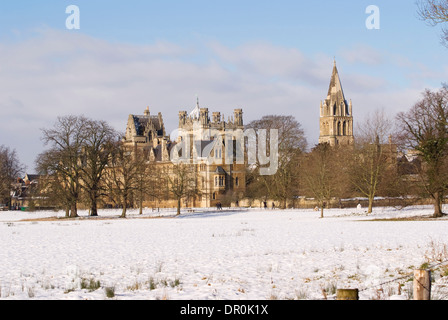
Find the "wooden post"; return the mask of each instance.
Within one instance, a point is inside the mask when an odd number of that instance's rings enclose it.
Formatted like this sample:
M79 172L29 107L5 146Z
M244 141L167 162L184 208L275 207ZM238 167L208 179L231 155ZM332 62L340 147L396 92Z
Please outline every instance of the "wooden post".
M431 292L431 271L429 270L415 270L414 273L413 290L413 294L414 300L430 300Z
M336 300L359 300L358 289L338 289L337 292Z

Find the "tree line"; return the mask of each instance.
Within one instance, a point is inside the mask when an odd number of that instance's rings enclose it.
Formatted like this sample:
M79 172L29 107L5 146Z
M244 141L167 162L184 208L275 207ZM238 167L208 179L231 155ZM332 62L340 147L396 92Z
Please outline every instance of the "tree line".
M368 199L368 212L372 213L375 197L382 196L399 198L414 197L423 197L432 199L434 206L434 217L443 216L442 207L448 186L448 87L436 91L426 90L419 101L408 112L401 112L392 120L381 109L371 114L357 126L355 142L352 146L330 146L326 144L319 144L308 150L307 140L301 125L293 116L268 115L247 124L246 129L278 129L278 170L274 176L259 175L262 164L247 166L246 192L242 197L248 199L275 200L284 208L301 196L315 198L323 216L325 207L333 199L361 196ZM77 217L78 206L82 202L88 208L92 217L98 215L99 203L109 202L121 208L123 218L129 206L137 205L142 213L143 201L149 197L156 199L175 199L179 214L182 199L201 197L201 191L197 177L197 167L180 163L167 166L160 166L148 160L149 156L145 151L125 145L122 134L118 133L107 122L94 120L81 116L58 117L53 127L42 129L42 140L46 149L36 157L36 168L38 173L47 177L40 182L41 194L50 202L65 210L68 217ZM11 186L24 170L15 150L0 146L0 202L11 204ZM416 159L412 168L401 167L396 154L411 150Z
M40 194L50 202L66 210L66 217L78 217L78 207L80 203L88 207L91 216L98 216L99 202L112 204L116 207L122 208L121 217L126 217L127 208L137 205L141 215L143 208L143 202L145 198L169 199L173 198L177 200L179 215L181 199L198 194L197 184L192 182L195 178L191 167L178 164L171 166L158 166L153 162L149 161L149 155L146 151L133 146L126 145L122 134L116 131L107 122L89 119L83 116L67 116L58 118L53 128L42 130L42 139L47 149L37 156L36 167L39 173L48 177L40 181Z
M361 196L368 199L368 213L372 213L375 197L379 196L406 199L431 198L434 206L434 218L443 216L442 205L446 196L448 185L448 88L445 86L437 91L426 90L419 101L408 112L401 112L391 119L382 110L378 110L368 116L365 121L358 124L354 146L331 146L327 144L317 144L308 152L306 148L306 139L300 124L293 117L275 116L266 116L261 119L250 123L249 127L268 128L272 126L279 126L279 170L275 176L262 176L257 173L258 168L248 170L248 187L246 196L250 198L260 198L278 200L283 208L288 200L292 202L299 196L314 198L317 202L323 216L325 207L333 199ZM415 161L401 163L398 154L412 156Z

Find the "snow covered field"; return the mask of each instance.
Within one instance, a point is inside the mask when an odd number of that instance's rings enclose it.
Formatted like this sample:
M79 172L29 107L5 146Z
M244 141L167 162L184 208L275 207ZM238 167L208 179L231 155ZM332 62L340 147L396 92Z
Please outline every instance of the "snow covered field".
M147 209L141 217L134 211L129 212L128 219L118 219L120 211L100 211L98 218L90 218L82 211L80 219L41 219L51 217L63 217L63 212L0 212L0 299L92 299L96 300L111 299L227 300L310 299L333 299L336 288L359 288L361 299L408 299L412 288L411 273L425 262L437 263L438 255L448 259L448 220L390 221L371 221L378 219L431 215L431 207L414 207L401 210L390 208L376 208L373 215L368 216L354 209L340 209L326 210L324 219L319 218L320 213L309 210L226 210L220 211L199 209L192 213L184 212L177 218L171 210L159 213ZM444 289L446 268L434 270L433 299L447 299L448 293Z

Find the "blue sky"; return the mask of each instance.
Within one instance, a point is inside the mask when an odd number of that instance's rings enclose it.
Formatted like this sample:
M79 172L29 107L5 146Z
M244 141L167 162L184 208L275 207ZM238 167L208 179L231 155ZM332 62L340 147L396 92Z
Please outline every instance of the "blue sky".
M243 108L246 122L268 114L291 114L304 126L310 147L318 140L318 105L327 93L334 56L337 62L346 97L353 100L355 119L359 124L371 112L382 108L392 116L411 107L425 88L437 88L448 76L448 49L439 44L440 27L432 27L417 19L417 7L414 1L396 0L360 1L356 0L294 1L233 1L178 0L158 1L49 1L3 1L0 5L0 57L4 64L0 68L0 115L7 125L0 127L0 143L16 149L21 159L32 172L35 155L45 148L40 141L40 128L52 126L58 115L79 114L104 119L123 132L129 113L141 114L148 105L153 113L162 112L168 132L176 128L178 111L193 109L198 94L202 106L231 115L234 108ZM80 10L81 30L67 30L65 23L68 16L65 11L68 5L77 5ZM366 7L376 5L380 10L380 30L366 29Z

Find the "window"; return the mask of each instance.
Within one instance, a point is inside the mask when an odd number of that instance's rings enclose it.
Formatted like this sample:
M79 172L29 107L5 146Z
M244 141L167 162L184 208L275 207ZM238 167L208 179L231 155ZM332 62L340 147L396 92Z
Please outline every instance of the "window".
M239 186L239 179L237 176L235 179L235 185L238 186Z
M225 186L225 177L223 176L215 176L215 187L221 187Z

